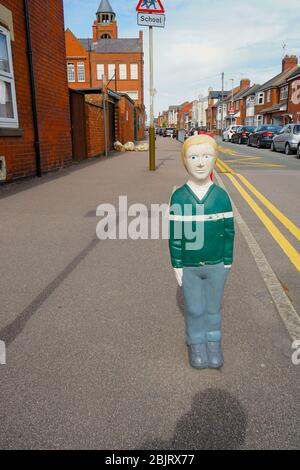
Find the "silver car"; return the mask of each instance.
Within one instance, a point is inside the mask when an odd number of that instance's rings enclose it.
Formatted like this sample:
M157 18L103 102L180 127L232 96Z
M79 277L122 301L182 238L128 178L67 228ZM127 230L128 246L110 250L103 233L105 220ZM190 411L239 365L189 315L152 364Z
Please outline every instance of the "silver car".
M296 152L299 154L300 142L300 124L288 124L280 131L278 135L274 136L271 146L271 151L284 151L286 155L290 155Z
M231 142L232 136L237 130L237 129L242 126L235 125L231 125L224 130L222 134L222 140L224 141Z

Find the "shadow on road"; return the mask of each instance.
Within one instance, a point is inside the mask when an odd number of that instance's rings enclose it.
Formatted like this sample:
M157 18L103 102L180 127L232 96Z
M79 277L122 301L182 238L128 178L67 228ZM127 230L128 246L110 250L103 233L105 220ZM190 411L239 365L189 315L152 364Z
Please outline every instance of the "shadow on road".
M176 299L177 305L183 316L185 315L184 298L183 293L183 289L178 286L176 294Z
M211 388L201 392L197 393L193 399L191 410L180 418L176 426L174 434L171 440L165 441L157 439L145 441L140 448L140 450L203 450L232 450L240 448L245 443L247 422L247 417L241 404L237 399L225 390Z

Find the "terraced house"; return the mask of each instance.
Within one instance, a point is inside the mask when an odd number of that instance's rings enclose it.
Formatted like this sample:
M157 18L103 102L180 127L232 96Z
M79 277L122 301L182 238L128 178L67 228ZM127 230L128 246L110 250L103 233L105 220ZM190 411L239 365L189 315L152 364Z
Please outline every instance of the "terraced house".
M300 123L300 67L298 67L290 76L287 80L289 87L288 110L289 116L293 123Z
M281 126L287 124L292 120L288 108L289 86L289 80L297 70L298 66L298 58L293 55L286 55L282 61L282 69L281 73L265 83L256 91L255 114L255 125L270 124Z

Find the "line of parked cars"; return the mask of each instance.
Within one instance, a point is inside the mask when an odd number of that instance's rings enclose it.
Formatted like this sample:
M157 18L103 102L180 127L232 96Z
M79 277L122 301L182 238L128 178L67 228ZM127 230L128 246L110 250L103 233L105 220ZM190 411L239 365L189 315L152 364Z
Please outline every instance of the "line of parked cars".
M160 127L156 128L156 134L165 137L175 137L176 135L176 129L172 128L158 128Z
M224 141L241 144L246 144L249 146L254 146L258 148L269 148L273 151L285 152L286 156L295 153L300 160L300 124L289 124L283 127L272 125L263 125L258 127L250 126L242 126L232 125L226 128L222 135L222 140Z

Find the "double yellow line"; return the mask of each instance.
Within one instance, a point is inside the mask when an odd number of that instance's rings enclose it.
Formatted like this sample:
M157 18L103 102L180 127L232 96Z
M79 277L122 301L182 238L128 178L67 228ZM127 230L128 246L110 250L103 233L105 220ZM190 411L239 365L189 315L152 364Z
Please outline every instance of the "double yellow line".
M226 173L227 176L254 212L289 259L300 273L300 254L281 232L260 206L257 203L249 193L243 187L238 180L239 179L248 189L281 223L299 242L300 238L300 229L279 210L261 193L249 182L247 178L231 169L226 163L221 160L217 160L217 166L221 171L222 173Z

